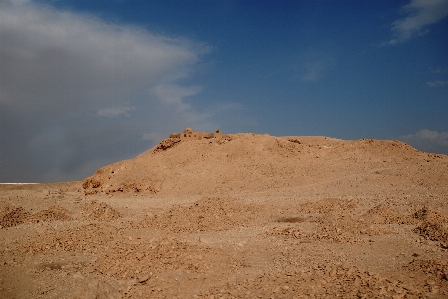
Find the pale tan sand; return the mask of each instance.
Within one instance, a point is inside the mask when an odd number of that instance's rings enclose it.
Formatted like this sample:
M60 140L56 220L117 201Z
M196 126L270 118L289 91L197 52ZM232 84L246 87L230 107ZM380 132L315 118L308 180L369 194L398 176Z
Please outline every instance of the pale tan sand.
M401 142L369 139L348 141L325 137L278 137L250 134L232 134L212 139L181 141L169 139L135 158L106 166L82 182L42 184L0 185L0 298L448 298L448 156L420 152Z

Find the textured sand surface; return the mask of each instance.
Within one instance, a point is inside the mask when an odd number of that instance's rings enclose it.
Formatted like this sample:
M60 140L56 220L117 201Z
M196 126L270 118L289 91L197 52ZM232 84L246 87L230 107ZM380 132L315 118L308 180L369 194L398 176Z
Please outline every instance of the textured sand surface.
M325 137L275 137L267 135L233 134L214 139L193 141L166 140L135 158L106 166L82 182L23 185L0 185L0 298L448 298L448 156L420 152L402 142L368 139L348 141Z

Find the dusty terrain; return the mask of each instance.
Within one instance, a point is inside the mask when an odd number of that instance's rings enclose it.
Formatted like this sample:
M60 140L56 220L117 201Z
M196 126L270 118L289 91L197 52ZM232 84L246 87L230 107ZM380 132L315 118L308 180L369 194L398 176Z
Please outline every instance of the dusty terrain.
M448 156L420 152L399 141L367 140L346 141L324 137L275 137L267 135L235 134L216 139L192 141L164 140L159 145L135 158L104 167L82 182L27 185L0 185L0 298L448 298Z

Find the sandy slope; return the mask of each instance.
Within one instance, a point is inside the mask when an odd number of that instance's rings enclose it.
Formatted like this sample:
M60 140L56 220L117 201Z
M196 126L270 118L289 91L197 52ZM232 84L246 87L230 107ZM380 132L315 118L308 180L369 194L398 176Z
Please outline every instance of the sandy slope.
M104 167L82 182L29 185L0 185L0 240L1 246L0 275L0 298L343 298L447 298L448 291L448 156L422 153L398 141L366 140L347 141L325 137L275 137L267 135L235 134L216 139L193 141L164 140L159 145L135 158Z
M440 156L423 154L399 141L360 140L356 141L346 141L323 137L287 137L279 138L266 135L239 134L237 135L227 135L220 139L216 139L186 142L170 139L164 141L165 148L157 147L144 153L133 159L116 163L98 170L96 174L84 181L87 194L122 192L132 192L155 193L163 195L208 194L212 192L226 193L230 191L257 191L275 188L306 186L312 183L319 183L359 174L386 170L429 160L440 161Z

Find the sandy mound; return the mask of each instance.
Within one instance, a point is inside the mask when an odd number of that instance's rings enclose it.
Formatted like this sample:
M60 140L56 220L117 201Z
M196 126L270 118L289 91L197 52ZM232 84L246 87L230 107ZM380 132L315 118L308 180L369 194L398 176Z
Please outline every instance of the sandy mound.
M198 246L165 239L148 243L134 244L131 242L126 243L120 242L108 248L101 257L96 260L90 267L94 271L111 276L122 278L136 278L140 281L152 280L156 274L162 270L175 271L188 271L188 273L195 273L219 271L233 271L243 265L236 260L231 258L221 251L216 249L206 248Z
M37 223L38 222L50 221L59 220L71 220L72 218L69 211L59 206L53 206L45 210L43 210L29 217L28 221Z
M388 232L380 228L363 218L352 215L344 211L331 211L312 221L311 225L308 225L306 230L300 226L293 226L289 225L285 227L275 227L270 231L268 231L268 235L272 235L298 239L304 242L320 240L328 242L364 243L366 239L362 236L382 235ZM300 223L305 221L303 218L297 217L298 221L281 221L279 222L294 223Z
M387 205L381 204L368 211L364 216L368 219L373 223L382 224L413 224L417 223L416 219L409 216L405 216L394 210Z
M103 250L118 238L122 237L120 232L114 227L107 225L88 224L84 226L59 232L53 233L40 234L31 238L22 245L17 248L17 252L28 253L48 252L79 251L84 251L89 250L95 252Z
M428 207L423 207L423 208L415 212L413 215L414 218L420 220L435 223L448 223L448 217Z
M357 207L357 200L344 200L336 198L327 198L314 202L309 202L302 204L297 207L297 212L310 214L311 213L324 214L316 218L309 218L315 227L312 229L305 230L302 228L294 226L280 227L276 227L267 234L273 235L286 236L292 238L301 239L302 241L317 240L323 240L329 242L338 242L361 243L364 241L361 235L377 235L386 233L386 231L377 227L370 219L362 217L354 216L348 212ZM293 217L277 222L294 223L298 223L306 221L304 217Z
M348 141L325 137L275 137L267 135L243 134L229 134L220 138L190 141L180 141L176 139L166 139L153 148L132 159L112 164L100 169L92 176L84 180L83 185L86 194L122 192L154 193L179 195L192 194L209 194L243 190L262 190L292 186L299 186L337 178L342 169L346 175L362 170L383 169L386 162L388 167L412 160L422 161L428 156L399 141L368 140Z
M363 242L363 240L359 238L359 235L380 235L386 233L386 231L379 228L363 218L352 215L346 212L342 212L334 211L335 212L330 212L324 215L317 220L319 224L319 229L317 234L315 234L315 238L335 242L348 242L352 243Z
M413 231L418 234L424 238L435 242L439 242L439 245L443 248L448 248L448 228L444 223L448 223L448 218L442 214L428 207L424 207L413 214L414 218L424 222L413 230Z
M420 271L431 277L431 279L438 280L442 282L448 283L448 261L444 260L423 260L415 259L410 263L408 267L410 271Z
M26 222L30 216L31 214L28 212L22 207L15 207L8 205L3 205L0 209L0 227L2 228L6 228L18 225Z
M418 234L426 239L433 241L440 241L443 247L448 247L448 228L446 228L443 224L426 222L414 229L414 232Z
M59 206L53 206L49 208L33 214L27 211L22 207L16 207L6 204L2 204L0 207L0 227L5 228L15 226L20 224L29 223L35 223L48 221L61 220L71 220L70 212L63 208Z
M215 231L227 230L237 226L247 226L255 223L257 219L257 214L261 209L252 205L244 205L240 200L229 198L203 198L187 207L177 205L167 212L161 214L148 216L138 225L141 227L149 227L161 229L166 229L175 232Z
M81 208L85 212L84 217L86 219L94 220L99 221L109 221L117 219L121 217L121 214L113 208L108 204L103 202L91 201L93 202L83 204Z

